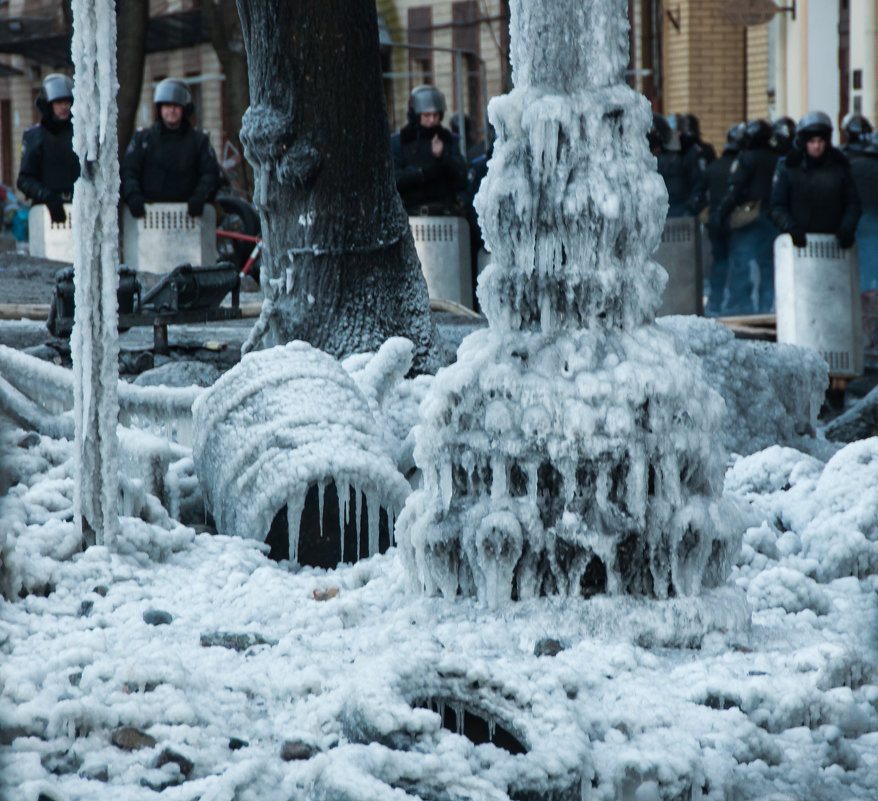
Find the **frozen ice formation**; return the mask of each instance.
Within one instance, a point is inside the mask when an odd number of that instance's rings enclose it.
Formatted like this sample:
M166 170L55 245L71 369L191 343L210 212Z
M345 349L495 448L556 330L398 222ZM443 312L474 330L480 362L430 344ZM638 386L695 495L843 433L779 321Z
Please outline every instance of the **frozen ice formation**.
M647 101L621 82L627 55L625 4L619 0L536 3L512 0L512 33L527 40L513 47L516 89L488 106L498 139L476 206L493 264L481 275L478 293L490 327L471 334L460 346L456 363L440 371L422 405L414 456L423 473L423 486L408 499L397 526L400 550L413 585L431 593L476 595L493 607L506 600L552 595L630 595L661 599L694 594L724 584L741 540L735 503L723 498L722 399L704 383L699 362L676 337L653 322L667 274L649 256L659 243L666 210L666 193L645 140L651 117Z
M297 340L286 345L248 354L193 403L194 432L193 457L207 507L213 515L219 533L264 541L278 512L287 511L290 561L298 561L300 520L309 488L317 487L322 526L324 491L331 482L339 502L338 519L344 522L356 514L357 540L371 556L379 551L379 510L384 509L391 526L411 487L398 471L365 396L349 373L331 356ZM363 501L369 513L362 541L359 526ZM343 540L338 553L345 553Z
M785 444L807 452L822 450L829 457L838 447L814 437L819 412L829 382L827 362L817 350L786 343L763 342L736 338L728 328L715 320L689 315L670 315L657 319L657 325L677 336L700 358L706 379L722 396L726 405L723 439L727 451L744 455L751 454L775 444Z

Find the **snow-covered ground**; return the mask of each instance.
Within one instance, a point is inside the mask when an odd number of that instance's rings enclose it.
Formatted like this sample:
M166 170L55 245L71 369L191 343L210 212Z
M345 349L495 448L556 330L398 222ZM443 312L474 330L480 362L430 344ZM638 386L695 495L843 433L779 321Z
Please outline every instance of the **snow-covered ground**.
M876 676L876 592L878 580L878 438L824 450L827 461L780 445L730 460L725 492L742 506L747 528L730 584L745 592L753 614L749 624L735 617L701 637L699 605L682 598L666 601L548 598L488 609L469 597L450 602L412 594L396 550L330 571L272 562L260 542L218 535L178 523L153 499L145 497L115 546L82 549L72 517L72 444L9 426L2 432L5 478L12 485L0 517L3 601L0 610L0 797L9 801L96 799L214 799L545 799L867 799L878 795L878 680ZM711 597L713 621L722 618L723 591Z

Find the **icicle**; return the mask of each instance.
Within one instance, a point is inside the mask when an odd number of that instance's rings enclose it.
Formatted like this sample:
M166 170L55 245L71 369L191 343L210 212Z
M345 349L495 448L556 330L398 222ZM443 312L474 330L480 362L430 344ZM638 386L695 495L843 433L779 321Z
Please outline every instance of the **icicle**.
M538 472L536 465L532 462L528 462L523 466L527 476L527 487L528 499L531 504L535 506L537 502Z
M317 484L318 496L318 509L319 519L318 523L320 535L321 541L323 537L323 518L324 498L324 494L326 483L325 479L320 479Z
M288 536L289 561L293 563L298 563L298 556L299 536L301 517L305 501L305 493L303 490L298 497L289 499L287 504Z
M504 499L507 495L507 465L505 459L498 455L493 455L491 459L492 482L491 497L495 499Z
M489 717L488 720L489 741L493 743L495 738L495 734L496 724L494 720Z
M338 514L340 534L339 551L341 561L344 561L344 548L346 521L347 503L349 490L347 480L343 477L336 475L335 480L337 492ZM353 558L356 560L356 553Z
M368 550L369 556L373 556L379 552L379 513L380 509L378 493L373 489L366 497L368 526Z
M355 489L355 513L356 517L355 522L356 532L357 554L354 559L358 558L360 552L361 530L362 493L357 489Z
M452 495L452 471L451 460L448 458L442 458L439 465L439 476L440 490L443 507L446 512L449 508Z
M464 730L464 708L462 702L457 701L452 705L456 716L456 733L463 736Z

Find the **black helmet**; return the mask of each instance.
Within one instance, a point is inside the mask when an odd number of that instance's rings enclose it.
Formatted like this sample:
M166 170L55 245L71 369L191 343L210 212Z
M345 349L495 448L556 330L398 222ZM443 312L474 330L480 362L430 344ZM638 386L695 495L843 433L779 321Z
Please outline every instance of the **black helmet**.
M816 137L820 137L824 139L829 143L832 133L833 128L832 123L828 115L820 111L812 111L805 114L800 120L796 129L796 137L799 145L803 145L809 138Z
M156 107L164 103L180 105L183 109L184 116L188 117L193 113L194 109L191 94L186 84L181 80L173 78L166 78L157 84L154 91L153 102Z
M843 123L842 130L848 143L853 143L866 144L869 140L869 135L873 132L873 128L868 119L859 114L851 114L846 117Z
M784 156L790 150L795 135L796 125L794 121L789 117L782 117L772 122L772 132L770 142L772 149Z
M691 113L686 114L688 125L688 132L695 140L700 140L700 123L698 117Z
M73 94L73 79L63 74L53 73L44 78L39 92L35 100L35 106L44 115L50 112L51 108L51 103L55 101L69 98L72 102Z
M438 112L441 120L446 109L444 94L438 89L431 85L422 85L415 88L410 95L408 114L410 123L417 122L420 114L432 112Z
M730 127L727 132L726 139L726 149L733 152L738 152L743 148L746 137L746 123L740 122Z
M772 129L769 123L762 119L755 119L746 122L746 141L745 146L749 149L757 149L767 147L770 141L772 133Z
M673 114L668 116L668 122L671 128L672 132L676 132L682 149L687 150L698 141L697 121L694 130L691 124L694 115L684 114Z
M684 114L671 114L667 116L666 120L672 131L675 130L682 135L688 132L689 128L689 123L688 116Z
M650 149L665 148L669 145L672 137L672 130L667 120L659 114L654 112L653 117L652 126L647 135Z

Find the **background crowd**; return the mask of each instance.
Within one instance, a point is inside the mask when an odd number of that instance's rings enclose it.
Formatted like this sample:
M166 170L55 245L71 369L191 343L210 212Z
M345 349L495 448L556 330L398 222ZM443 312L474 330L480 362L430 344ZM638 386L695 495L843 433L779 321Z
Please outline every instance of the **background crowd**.
M713 316L767 313L774 311L774 239L787 232L797 247L806 247L808 234L833 234L842 250L858 245L861 290L878 289L878 136L868 119L856 113L845 118L840 133L841 147L833 146L833 125L827 114L812 110L797 122L785 116L772 122L757 119L730 125L721 153L701 138L697 116L690 114L655 115L647 139L668 192L668 217L699 217L707 230L711 251L706 312ZM409 215L458 215L468 219L471 245L471 264L475 267L482 240L472 201L487 170L491 146L469 144L464 156L458 134L442 125L446 109L444 94L433 86L417 86L410 95L407 124L390 139L398 190ZM186 202L191 215L200 216L205 204L213 201L223 176L206 134L190 124L191 96L184 82L168 78L157 85L154 98L156 118L153 125L136 133L121 163L121 197L135 218L143 216L148 202ZM36 102L43 119L24 134L22 161L17 186L32 203L46 204L54 222L62 222L80 169L72 147L72 79L58 74L47 76Z

